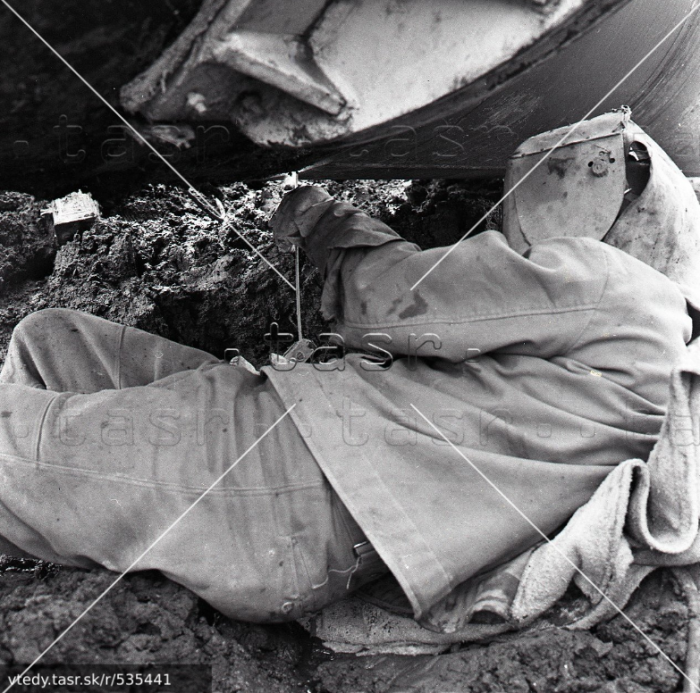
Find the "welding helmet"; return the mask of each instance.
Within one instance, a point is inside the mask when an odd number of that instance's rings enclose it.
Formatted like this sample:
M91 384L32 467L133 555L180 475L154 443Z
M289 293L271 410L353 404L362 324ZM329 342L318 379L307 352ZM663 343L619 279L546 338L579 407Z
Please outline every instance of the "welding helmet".
M640 259L684 286L694 305L699 300L697 282L700 275L700 205L690 182L653 139L631 121L629 109L624 108L580 123L550 131L528 139L517 149L508 162L505 183L505 192L512 191L504 201L503 231L512 247L522 253L534 243L551 237L583 236L605 241Z

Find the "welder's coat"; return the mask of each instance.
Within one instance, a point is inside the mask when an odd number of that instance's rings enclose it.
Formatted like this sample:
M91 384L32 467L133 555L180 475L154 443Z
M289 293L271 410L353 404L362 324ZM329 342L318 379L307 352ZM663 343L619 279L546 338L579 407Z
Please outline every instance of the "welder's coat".
M368 349L374 358L356 353L345 359L344 370L324 371L304 363L287 372L265 370L288 407L319 465L408 595L417 617L462 581L513 556L542 538L534 526L550 534L587 500L610 470L622 460L648 456L664 418L670 370L692 335L684 295L673 282L640 261L601 242L580 238L555 238L532 247L525 258L512 251L498 232L487 231L454 247L447 256L443 247L422 252L379 222L342 203L332 202L306 242L327 276L323 299L325 313L340 320L338 331L347 346ZM381 347L398 357L386 370L375 370Z

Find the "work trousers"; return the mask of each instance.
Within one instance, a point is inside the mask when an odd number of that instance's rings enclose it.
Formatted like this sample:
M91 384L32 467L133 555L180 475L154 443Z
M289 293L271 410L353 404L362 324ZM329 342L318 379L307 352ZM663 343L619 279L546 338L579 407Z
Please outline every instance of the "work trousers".
M115 571L156 569L189 588L230 617L261 622L289 620L339 599L368 578L370 567L362 564L354 547L365 537L330 487L267 378L225 363L206 353L135 329L71 310L51 309L32 314L16 326L0 377L0 535L29 554L63 564L86 567L101 565Z

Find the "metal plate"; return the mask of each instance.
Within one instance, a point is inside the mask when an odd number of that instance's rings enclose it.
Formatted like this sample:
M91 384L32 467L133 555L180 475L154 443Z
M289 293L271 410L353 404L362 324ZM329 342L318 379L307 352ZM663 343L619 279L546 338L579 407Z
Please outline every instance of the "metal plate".
M518 223L527 242L531 244L555 236L586 236L601 240L612 225L619 211L625 188L625 166L623 137L620 133L610 136L559 148L548 154L535 154L512 159L510 181L517 186L513 192Z

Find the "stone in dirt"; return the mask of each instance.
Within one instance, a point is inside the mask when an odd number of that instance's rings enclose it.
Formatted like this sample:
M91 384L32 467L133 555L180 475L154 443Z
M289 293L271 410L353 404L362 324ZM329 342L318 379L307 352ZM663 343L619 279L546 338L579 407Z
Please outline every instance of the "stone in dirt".
M59 247L63 245L70 240L79 232L90 228L100 215L99 206L89 193L79 191L53 201L41 213L47 220L56 235Z

